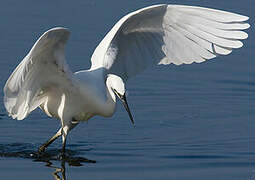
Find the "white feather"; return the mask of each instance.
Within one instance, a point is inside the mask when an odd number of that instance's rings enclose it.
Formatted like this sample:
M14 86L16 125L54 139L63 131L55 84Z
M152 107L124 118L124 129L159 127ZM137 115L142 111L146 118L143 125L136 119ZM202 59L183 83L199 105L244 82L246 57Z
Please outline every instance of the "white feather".
M64 53L65 44L69 36L69 31L64 28L56 28L50 30L46 32L40 37L26 57L22 61L19 65L14 71L7 81L4 90L5 95L4 98L4 103L7 110L12 117L20 120L24 119L27 115L45 101L46 91L42 94L41 93L42 91L47 89L51 84L55 84L56 87L60 83L62 88L66 85L67 88L70 84L71 75L65 62Z
M97 47L94 52L91 59L92 65L89 70L84 70L74 73L70 71L66 63L64 50L70 32L64 28L53 28L43 34L11 75L7 81L4 88L4 103L7 110L12 117L19 120L23 119L32 111L39 106L48 116L60 119L62 127L49 141L39 149L43 150L62 133L63 149L64 151L66 136L69 131L81 121L86 121L97 114L106 117L112 116L115 111L116 103L116 97L119 97L128 113L133 124L134 122L125 97L125 84L123 80L130 78L141 72L150 66L160 64L189 64L195 62L199 63L217 56L231 53L233 49L239 48L243 46L242 40L249 36L242 30L249 28L249 24L245 23L248 17L228 12L198 7L174 5L155 5L132 12L120 19L108 33Z
M248 20L248 17L228 12L192 6L168 5L163 4L147 7L128 14L119 20L96 48L91 58L92 64L90 70L81 71L74 74L70 71L66 63L64 50L70 32L64 28L54 28L44 33L34 45L30 51L14 71L7 81L4 90L4 103L7 110L12 117L20 120L25 118L29 113L39 106L50 116L57 117L63 120L65 115L69 118L75 115L79 119L86 119L95 113L107 116L114 112L114 106L107 108L104 101L108 96L104 89L104 84L100 85L101 90L96 87L100 86L92 80L96 78L98 82L104 82L110 73L120 76L124 81L141 72L151 65L164 64L166 65L172 63L178 65L182 64L199 63L214 58L219 55L226 55L232 52L232 50L243 46L242 40L247 38L249 35L242 30L249 28L249 24L244 22ZM87 106L87 100L101 107L88 111L94 105ZM67 110L62 109L69 104L69 106L77 105L79 108L70 108ZM75 100L79 100L81 96L84 102L80 101L79 106ZM85 85L80 84L79 80L86 81ZM96 92L98 98L91 99ZM86 107L88 114L84 113L84 107Z
M91 59L92 63L91 69L104 68L106 74L111 73L119 75L125 80L141 72L149 66L155 64L168 64L172 63L177 65L184 64L189 64L193 62L202 62L208 59L214 58L218 55L226 55L231 53L232 49L236 49L243 46L242 40L247 38L248 34L242 31L250 27L248 23L245 23L249 18L245 16L224 11L192 6L172 5L155 5L138 10L125 16L117 22L97 47L94 52ZM114 45L114 56L109 53Z

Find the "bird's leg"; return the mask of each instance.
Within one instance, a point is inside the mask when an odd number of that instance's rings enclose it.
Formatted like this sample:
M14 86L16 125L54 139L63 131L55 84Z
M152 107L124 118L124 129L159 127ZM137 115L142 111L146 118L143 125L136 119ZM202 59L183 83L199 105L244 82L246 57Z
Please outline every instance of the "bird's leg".
M64 126L62 129L62 149L61 158L64 159L65 158L65 154L66 140L67 135L69 131L69 127L68 126Z
M45 151L46 148L51 144L59 137L62 135L62 128L60 128L57 133L53 136L47 141L42 145L39 147L38 152L39 154Z
M65 151L66 145L66 139L67 135L71 129L72 129L79 123L71 123L67 125L63 125L61 130L62 134L61 132L62 136L62 149L61 158L63 159L65 158L65 154L66 150Z

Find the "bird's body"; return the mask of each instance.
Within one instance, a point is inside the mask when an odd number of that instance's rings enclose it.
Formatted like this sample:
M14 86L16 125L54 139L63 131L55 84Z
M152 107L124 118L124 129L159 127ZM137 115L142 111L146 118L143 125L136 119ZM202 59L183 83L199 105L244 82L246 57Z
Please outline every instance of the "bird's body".
M59 119L67 120L66 124L70 123L69 120L72 123L78 123L82 121L86 121L90 118L96 115L99 115L104 117L108 117L112 116L115 111L116 104L116 100L115 96L111 96L109 90L106 85L102 72L85 70L84 71L80 71L73 74L74 79L72 80L72 84L73 88L62 88L50 87L47 93L47 100L40 105L40 107L48 116L53 117Z
M5 95L4 100L5 106L10 115L14 118L21 120L25 118L28 114L39 106L48 116L60 119L62 126L56 134L39 149L40 153L42 151L58 137L62 135L63 143L63 152L65 148L66 136L70 130L80 122L87 121L93 116L98 115L106 117L110 117L114 114L116 105L116 96L121 100L133 124L133 119L129 109L125 95L125 82L151 65L162 64L166 65L172 63L177 65L184 64L189 64L195 62L199 63L215 57L219 55L227 55L234 49L240 48L243 44L240 40L246 39L249 35L241 30L249 28L249 24L245 23L248 17L228 12L199 7L175 5L163 5L165 4L147 7L128 14L119 20L96 48L91 58L92 68L72 73L65 60L65 46L70 33L66 28L53 28L44 33L38 40L27 55L14 71L7 81L4 90Z

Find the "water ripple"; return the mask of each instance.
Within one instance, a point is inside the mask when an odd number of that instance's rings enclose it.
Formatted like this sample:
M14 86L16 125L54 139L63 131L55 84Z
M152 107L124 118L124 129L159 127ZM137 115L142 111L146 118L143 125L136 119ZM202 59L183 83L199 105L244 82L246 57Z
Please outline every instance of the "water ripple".
M4 157L8 158L10 157L21 158L32 159L33 161L40 162L46 162L51 165L51 161L62 161L66 162L71 166L82 166L82 163L96 163L96 160L92 160L82 157L77 156L82 153L79 151L75 151L67 149L66 150L66 155L64 158L60 156L61 152L59 149L49 149L44 153L38 154L38 152L33 149L37 149L38 145L26 143L12 143L10 144L0 144L0 157Z
M2 118L7 116L7 115L3 113L0 113L0 119L4 119Z
M161 156L162 158L175 159L228 159L235 158L234 156L218 155L176 155L172 156Z

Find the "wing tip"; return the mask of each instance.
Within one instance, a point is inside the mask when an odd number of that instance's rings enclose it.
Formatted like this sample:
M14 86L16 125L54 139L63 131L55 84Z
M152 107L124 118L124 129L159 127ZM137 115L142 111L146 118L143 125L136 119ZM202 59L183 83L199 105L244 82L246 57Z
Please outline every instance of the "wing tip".
M70 34L70 32L68 28L60 27L55 27L53 28L52 28L45 32L43 36L46 35L47 35L47 38L58 37L65 37L66 40L69 36Z
M246 28L244 29L248 29L252 26L248 23L244 23L246 24ZM249 17L248 18L249 20Z
M45 32L59 31L63 31L70 32L68 28L62 27L54 27Z
M47 43L52 42L66 44L69 38L70 32L68 29L69 28L59 27L56 27L52 28L43 33L40 38L36 41L32 48L31 47L30 53L34 51L38 51L36 49L40 48L46 44L49 44Z
M251 18L249 17L244 15L240 15L242 19L243 22L247 21Z

